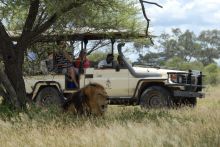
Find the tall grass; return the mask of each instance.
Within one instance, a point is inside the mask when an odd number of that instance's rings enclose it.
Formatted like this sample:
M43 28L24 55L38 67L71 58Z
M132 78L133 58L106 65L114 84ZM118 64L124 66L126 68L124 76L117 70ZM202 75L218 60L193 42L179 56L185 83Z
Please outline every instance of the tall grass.
M0 106L0 146L72 146L129 146L133 147L140 146L166 146L164 147L177 146L184 147L189 146L220 147L220 87L210 87L206 89L206 98L198 100L198 105L195 109L187 108L165 110L143 110L138 107L109 106L108 111L104 117L84 117L71 114L63 114L57 109L41 109L33 108L27 113L16 113L12 112L6 107Z

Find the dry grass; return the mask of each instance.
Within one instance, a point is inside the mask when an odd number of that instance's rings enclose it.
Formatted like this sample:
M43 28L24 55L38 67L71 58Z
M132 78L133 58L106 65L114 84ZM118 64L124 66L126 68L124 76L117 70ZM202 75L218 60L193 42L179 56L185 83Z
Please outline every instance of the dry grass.
M184 147L189 146L220 147L220 87L210 87L206 89L207 98L198 100L198 106L193 109L185 108L174 110L150 110L146 111L142 110L138 107L134 107L110 106L106 115L102 118L96 118L92 117L88 118L79 117L68 114L60 114L55 110L50 110L50 112L44 112L40 110L35 110L27 114L14 114L9 111L5 110L5 113L1 113L0 120L0 146L63 146L115 146L127 146L135 147L138 146L182 146Z

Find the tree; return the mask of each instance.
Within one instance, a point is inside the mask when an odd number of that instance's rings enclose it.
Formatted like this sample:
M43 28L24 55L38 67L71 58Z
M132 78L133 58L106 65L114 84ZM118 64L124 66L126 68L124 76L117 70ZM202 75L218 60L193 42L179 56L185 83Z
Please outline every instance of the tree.
M54 25L57 20L64 14L70 14L71 10L76 11L84 8L82 7L87 6L87 8L92 5L94 7L110 10L112 5L121 4L121 2L117 2L113 0L103 0L93 1L89 0L73 1L75 0L47 1L34 0L26 1L28 0L16 1L8 0L6 1L2 0L0 5L2 13L1 12L0 29L0 47L1 53L3 57L3 61L5 66L5 72L16 93L18 103L17 108L24 109L26 108L26 101L25 84L23 78L22 66L24 62L24 54L27 50L27 48L36 42L40 35ZM6 30L6 28L3 23L8 24L8 28L22 29L21 34L16 44L11 39L9 34ZM18 14L24 14L15 19L14 16L17 12L21 12ZM16 21L14 23L10 21ZM115 11L117 12L117 7Z
M197 44L197 39L196 35L192 32L191 32L188 30L187 29L184 33L179 35L178 37L177 52L177 56L178 56L183 59L183 60L188 62L192 61L192 59L196 57L197 54L200 49L199 47L200 47L198 43Z
M119 16L123 10L128 9L125 13L131 12L133 13L134 4L130 5L130 1L126 2L122 0L56 0L52 1L46 0L1 0L0 3L0 52L3 58L4 66L5 67L4 71L7 75L10 82L16 94L15 100L17 105L13 105L18 109L26 109L26 99L25 84L23 78L22 66L24 62L24 55L28 48L32 45L37 42L40 37L42 33L48 32L52 32L58 28L64 28L68 26L76 27L81 26L86 27L86 26L90 27L106 29L112 28L118 28L122 29L126 27L125 23L124 23L127 17L123 19ZM11 31L12 30L21 30L20 36L17 42L13 42L7 29ZM114 25L107 25L109 18L113 13L119 17L110 17L110 18L114 20ZM136 21L131 17L127 20L134 20L129 22L132 24L134 29L137 25ZM143 5L143 1L141 0L140 1L142 5L142 9L144 12ZM104 21L100 21L100 17L102 17ZM95 19L94 23L90 22ZM147 20L148 24L149 27L149 20ZM57 22L63 22L61 23L56 23ZM8 92L8 89L5 90ZM91 15L91 17L87 16Z
M220 79L219 78L219 66L218 68L217 64L212 63L212 64L207 65L204 70L204 71L207 76L206 75L205 80L206 84L209 84L214 85L218 84Z
M177 57L180 59L184 62L188 62L187 63L196 61L201 63L206 66L207 65L213 63L215 63L215 59L218 59L220 56L220 31L218 30L207 31L203 31L197 36L192 32L188 30L187 29L184 33L178 28L174 29L172 29L172 33L170 34L165 33L161 34L158 43L158 47L156 46L157 51L151 52L149 51L146 55L142 55L139 60L143 60L146 62L152 61L156 61L157 63L162 64L173 58L175 59L177 59L173 57Z
M215 63L214 59L218 59L220 56L220 30L213 30L209 31L210 30L206 31L202 31L199 36L198 39L199 40L201 49L200 50L197 54L197 59L203 63L205 65L212 64L210 63Z
M173 56L177 56L183 60L187 62L190 62L196 55L198 51L200 46L199 45L197 42L197 38L195 34L194 33L187 30L183 33L179 28L175 28L177 29L172 29L172 33L171 35L167 34L161 34L159 42L161 44L159 48L163 48L164 55L164 59L167 60L173 57Z

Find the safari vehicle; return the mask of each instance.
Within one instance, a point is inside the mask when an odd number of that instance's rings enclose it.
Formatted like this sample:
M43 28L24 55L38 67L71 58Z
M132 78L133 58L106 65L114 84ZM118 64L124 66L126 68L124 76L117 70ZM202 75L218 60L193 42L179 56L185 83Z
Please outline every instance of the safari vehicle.
M204 97L204 93L201 93L203 86L202 80L203 76L200 71L195 71L191 70L187 71L183 71L166 69L162 69L157 67L137 66L132 66L127 62L122 50L124 43L118 43L117 47L119 56L120 55L125 65L124 69L119 66L113 66L109 68L104 68L100 69L96 66L85 69L79 76L79 83L80 87L83 87L89 83L93 82L98 83L104 86L107 92L108 96L109 104L126 105L140 105L143 107L148 108L169 107L174 104L178 105L185 104L195 106L198 98ZM50 73L47 75L30 76L23 78L25 79L26 89L27 92L31 98L41 104L60 103L66 98L68 94L76 92L78 89L73 87L71 82L68 80L67 76L63 74ZM89 39L89 40L96 39L108 39L109 36L101 34L85 34L79 38L82 40ZM129 36L125 35L114 33L112 41L112 52L114 52L114 39L118 39ZM85 47L87 41L85 41Z

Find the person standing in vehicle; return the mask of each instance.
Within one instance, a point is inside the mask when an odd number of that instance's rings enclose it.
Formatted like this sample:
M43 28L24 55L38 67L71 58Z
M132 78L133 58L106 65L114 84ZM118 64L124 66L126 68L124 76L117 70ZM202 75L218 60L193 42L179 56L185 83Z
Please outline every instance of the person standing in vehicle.
M76 59L75 63L75 67L78 68L82 67L85 68L89 68L90 66L90 62L87 58L86 55L86 51L84 50L82 50L79 55L80 56Z
M78 83L76 79L76 70L73 64L73 60L66 50L65 51L66 47L66 46L65 42L57 42L57 44L59 47L58 51L59 52L55 53L55 59L56 63L55 65L58 71L58 72L67 73L67 74L75 84L76 86L77 87L78 87Z

